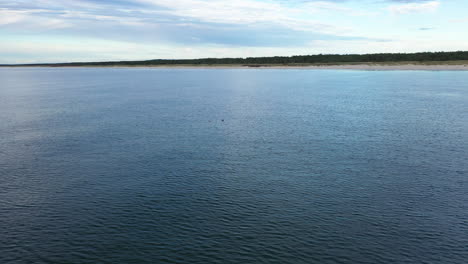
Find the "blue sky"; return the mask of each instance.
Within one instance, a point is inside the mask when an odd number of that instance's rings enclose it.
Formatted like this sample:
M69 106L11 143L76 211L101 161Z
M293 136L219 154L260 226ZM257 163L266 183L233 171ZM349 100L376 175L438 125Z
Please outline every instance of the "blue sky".
M0 0L0 63L17 63L151 59L159 58L239 57L331 53L358 53L468 50L468 35L466 31L468 24L468 1L464 0L252 0L111 0L107 1L87 0Z

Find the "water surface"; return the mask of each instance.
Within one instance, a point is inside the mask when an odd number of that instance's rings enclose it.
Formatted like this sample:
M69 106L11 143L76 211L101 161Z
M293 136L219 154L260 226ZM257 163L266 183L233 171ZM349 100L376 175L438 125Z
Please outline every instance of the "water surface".
M292 70L242 69L100 69L1 68L0 74L0 263L370 263L466 263L468 255L468 72Z

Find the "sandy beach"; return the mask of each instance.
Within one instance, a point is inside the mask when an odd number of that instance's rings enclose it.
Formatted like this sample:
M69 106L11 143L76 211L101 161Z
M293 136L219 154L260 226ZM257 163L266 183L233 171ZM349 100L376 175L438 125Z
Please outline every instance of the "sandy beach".
M356 70L379 71L468 71L468 64L348 64L326 65L320 64L322 65L82 65L78 66L74 65L73 66L61 65L0 65L0 68L5 67L36 67L59 68L158 68L165 69L163 68L172 69L292 69L315 70Z
M380 71L406 71L404 70L413 71L425 70L428 71L468 71L468 65L435 65L413 64L390 65L370 64L351 64L347 65L307 65L303 66L281 65L264 65L259 66L241 65L188 65L144 66L131 66L131 67L154 68L170 68L193 69L201 68L214 69L286 69L293 69L316 70L357 70Z
M188 69L261 69L286 69L321 70L356 70L379 71L452 71L468 71L468 65L435 65L413 64L390 65L370 64L351 64L347 65L302 65L298 66L292 65L254 65L256 66L248 65L166 65L144 66L109 66L118 68L121 67L154 68Z
M332 69L355 70L377 70L375 71L382 70L417 70L440 71L464 71L468 70L468 65L419 65L415 64L395 65L379 65L361 64L356 65L336 65L322 66L305 66L305 68L312 69Z

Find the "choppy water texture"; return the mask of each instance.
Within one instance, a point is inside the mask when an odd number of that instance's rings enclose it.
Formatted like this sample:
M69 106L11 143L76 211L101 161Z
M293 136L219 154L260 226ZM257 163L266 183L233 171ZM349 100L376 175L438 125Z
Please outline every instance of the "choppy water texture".
M360 71L165 69L75 69L20 68L0 70L0 263L322 263L468 263L468 72L370 72Z

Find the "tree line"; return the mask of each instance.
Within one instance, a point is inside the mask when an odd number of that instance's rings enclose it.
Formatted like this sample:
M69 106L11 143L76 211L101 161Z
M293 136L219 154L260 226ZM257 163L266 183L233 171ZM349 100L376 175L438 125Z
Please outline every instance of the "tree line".
M409 53L388 53L366 54L323 54L313 55L291 56L258 57L236 58L213 58L191 59L160 59L140 61L120 61L98 62L63 63L53 64L31 64L29 65L68 66L137 66L141 65L145 66L158 65L251 65L256 66L275 64L285 65L304 64L321 64L344 63L372 63L395 62L403 62L407 61L426 62L468 60L468 51L457 51L455 52L431 52Z

